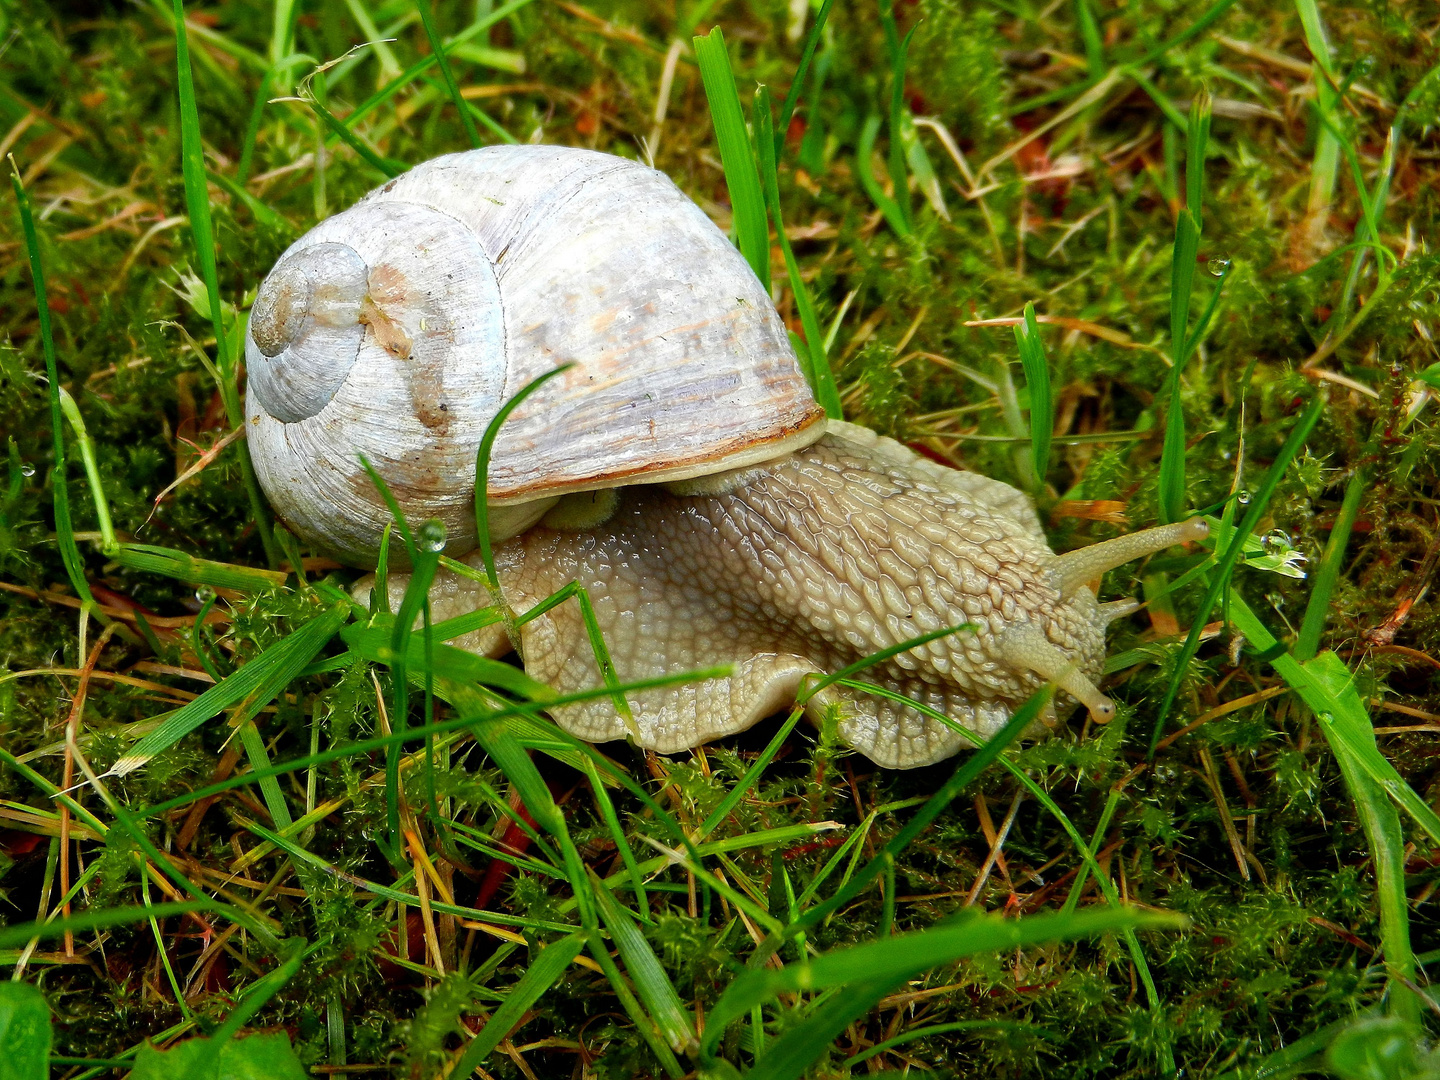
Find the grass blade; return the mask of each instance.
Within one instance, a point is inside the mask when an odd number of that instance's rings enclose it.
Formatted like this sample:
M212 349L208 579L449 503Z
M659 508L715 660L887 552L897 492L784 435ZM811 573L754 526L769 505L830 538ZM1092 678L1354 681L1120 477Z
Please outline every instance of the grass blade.
M753 153L722 32L718 26L707 36L693 39L732 206L734 234L739 248L767 293L770 289L770 248L766 213Z
M119 544L112 556L116 562L131 569L158 574L196 585L205 585L250 593L272 591L285 585L288 575L282 571L243 566L195 557L179 551L159 546L126 542Z
M123 776L142 766L205 722L226 709L239 706L236 719L241 722L252 718L293 680L335 634L351 613L348 604L338 604L329 608L200 696L174 712L114 764L107 775Z
M1325 399L1317 393L1291 431L1256 493L1239 528L1229 539L1228 546L1216 562L1207 591L1194 616L1191 626L1176 662L1175 670L1156 716L1147 756L1152 758L1189 663L1198 649L1201 633L1223 590L1227 588L1230 576L1239 559L1247 538L1255 529L1266 510L1280 480L1315 426L1325 405ZM1217 552L1222 539L1216 537Z
M1127 930L1183 929L1189 921L1179 914L1093 908L1071 913L1053 912L1009 920L998 914L975 915L919 931L847 948L836 949L778 969L766 968L748 971L731 984L707 1016L701 1055L713 1054L727 1024L747 1014L752 1006L773 1000L778 994L816 991L868 981L907 979L929 969L976 953L999 952L1054 940L1065 940Z
M83 565L75 539L70 511L62 412L61 393L44 272L30 203L12 155L10 159L12 171L11 181L19 209L37 307L43 356L46 370L52 424L51 429L54 464L52 477L53 503L57 541L70 583L87 610L95 603L86 579Z
M745 1074L747 1080L797 1080L808 1067L830 1051L833 1042L849 1025L875 1007L881 999L905 985L906 977L860 981L845 986L819 1004L803 1021L785 1030L773 1044L766 1046L762 1057L757 1046L757 1064ZM757 1035L762 1029L760 1021L751 1021ZM760 1014L760 1006L755 1006L755 1012Z
M641 918L646 923L652 922L645 882L634 855L630 841L619 819L604 782L593 761L587 757L584 761L585 770L597 806L625 867Z
M1233 589L1229 600L1233 619L1252 646L1271 659L1272 666L1298 693L1315 714L1340 767L1364 829L1375 874L1384 959L1391 981L1391 995L1396 1011L1412 1022L1418 1020L1418 1003L1405 983L1414 984L1417 973L1409 935L1408 902L1405 886L1405 840L1393 798L1434 841L1440 844L1440 817L1399 774L1378 749L1374 729L1349 669L1332 651L1302 663L1286 651Z
M457 1078L469 1078L496 1047L515 1027L529 1010L562 976L584 947L585 934L574 933L548 945L530 962L521 978L486 1022L485 1026L467 1046L449 1074Z
M407 164L384 157L370 147L343 122L336 117L313 93L305 92L301 95L331 132L370 166L387 178L399 176L409 168Z
M1088 70L1092 78L1098 78L1103 75L1104 65L1104 51L1102 37L1092 9L1089 0L1074 0L1076 25L1084 47Z
M683 1006L676 990L650 945L623 907L617 903L609 891L591 871L590 878L601 918L635 984L638 994L658 1026L665 1041L675 1051L689 1050L696 1045L694 1020Z
M1185 360L1184 350L1187 334L1190 301L1200 238L1199 227L1190 209L1181 210L1177 224L1172 263L1170 300L1172 345L1174 360L1168 380L1170 390L1159 482L1159 498L1161 523L1181 520L1185 502L1185 430L1181 396L1181 377Z
M173 0L177 58L177 83L180 113L182 176L190 231L202 280L205 286L216 345L216 363L221 376L218 386L231 429L242 427L244 419L237 387L238 374L227 345L215 252L215 241L210 211L208 186L191 65L183 0ZM237 450L254 523L269 565L278 565L282 556L274 540L268 506L260 491L247 448ZM276 24L277 41L284 42L281 24ZM283 32L288 38L288 27Z
M891 88L888 112L888 134L889 140L888 167L893 186L892 199L909 235L913 228L903 131L907 111L904 98L906 62L909 43L915 31L915 26L901 39L899 35L893 8L893 0L879 0L881 22L891 69Z
M1330 601L1339 578L1349 537L1357 517L1367 485L1367 470L1357 469L1349 483L1314 578L1310 595L1293 652L1297 659L1303 663L1316 655L1326 619L1330 612Z
M503 603L494 562L488 515L488 469L491 453L501 427L513 411L547 382L574 367L574 363L565 363L537 377L520 390L500 408L488 425L477 452L474 502L476 518L477 539L492 597L497 604Z
M873 114L865 120L858 142L856 153L856 169L863 187L874 203L882 212L893 232L898 236L905 237L911 234L910 224L896 199L886 195L874 175L871 161L875 140L881 125L881 119L877 114Z
M0 927L0 948L13 948L35 938L50 938L141 921L153 917L160 918L193 912L213 910L216 905L205 900L161 904L112 907L53 920L32 922Z
M765 199L785 261L790 284L805 336L805 350L797 350L798 355L807 356L806 373L817 399L829 418L843 419L843 408L825 347L824 338L808 287L804 281L783 224L779 194L777 169L771 127L770 99L767 87L761 86L757 92L754 104L756 137Z
M1038 496L1044 492L1054 427L1053 397L1044 345L1040 337L1032 303L1027 303L1024 312L1024 321L1013 329L1029 393L1029 414L1032 466L1035 492Z
M807 34L802 50L801 59L781 108L779 123L773 138L774 155L778 158L806 76L816 48L826 25L835 0L824 0Z
M446 87L458 111L462 125L472 148L477 148L482 145L479 135L464 98L462 96L453 75L444 45L436 33L429 16L427 0L416 0L415 7L424 28L433 55L442 75Z
M1186 133L1186 207L1193 215L1197 234L1203 232L1203 216L1202 212L1205 162L1213 108L1211 97L1208 90L1203 89L1192 102Z

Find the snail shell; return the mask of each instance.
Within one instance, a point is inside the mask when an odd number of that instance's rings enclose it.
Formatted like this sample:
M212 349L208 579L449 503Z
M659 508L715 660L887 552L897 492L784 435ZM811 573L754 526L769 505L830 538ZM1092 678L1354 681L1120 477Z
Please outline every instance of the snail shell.
M369 460L410 519L440 518L453 554L473 550L476 453L486 428L500 407L533 379L568 362L576 365L531 396L505 421L488 468L494 539L523 532L563 494L644 481L680 480L769 459L821 437L822 418L770 299L735 248L665 175L637 163L587 150L507 145L445 156L416 167L310 231L285 252L257 293L246 338L249 439L257 473L278 514L303 538L352 564L373 566L390 512L358 459Z

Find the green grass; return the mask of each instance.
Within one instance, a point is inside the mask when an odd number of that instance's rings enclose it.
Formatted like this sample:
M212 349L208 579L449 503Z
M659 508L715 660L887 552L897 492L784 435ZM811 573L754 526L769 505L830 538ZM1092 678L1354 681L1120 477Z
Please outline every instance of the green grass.
M195 6L155 0L86 14L26 3L0 12L0 138L14 158L13 209L0 217L0 410L7 439L0 512L0 957L19 980L0 999L0 1044L18 1031L55 1077L166 1076L207 1061L348 1075L841 1077L876 1072L1007 1077L1433 1076L1437 759L1440 627L1430 596L1440 452L1436 439L1440 78L1421 5L1059 5L955 0L811 6L800 25L788 3L376 3ZM381 589L367 611L347 595L355 574L317 558L271 522L239 437L171 491L165 488L242 425L243 333L255 287L286 245L409 164L483 142L577 144L654 162L718 219L771 290L824 409L1033 492L1056 551L1198 512L1212 517L1212 541L1107 575L1105 598L1143 594L1152 603L1110 630L1114 722L1019 744L1039 695L988 745L917 773L885 773L800 723L802 708L725 743L670 759L576 741L547 720L553 689L450 642L575 602L616 705L652 685L719 675L713 668L644 683L620 682L578 584L523 612L498 606L432 624L422 586L445 559L430 523L397 521L413 581L393 615ZM681 44L657 148L649 144L668 48ZM860 664L811 682L881 695Z

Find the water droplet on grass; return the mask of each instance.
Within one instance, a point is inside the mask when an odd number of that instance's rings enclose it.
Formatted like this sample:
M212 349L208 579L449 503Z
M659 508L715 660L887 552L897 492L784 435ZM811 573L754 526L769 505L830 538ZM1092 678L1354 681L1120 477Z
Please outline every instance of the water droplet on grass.
M34 465L27 462L20 465L20 471L23 477L29 478L34 476L36 472L36 469Z
M1252 498L1251 492L1247 489L1242 489L1236 496L1237 502L1242 506L1248 506Z
M1225 276L1230 270L1233 264L1230 258L1221 256L1213 256L1208 260L1207 267L1210 274L1217 278Z
M195 591L195 599L203 605L215 599L217 594L213 587L206 585L202 585Z
M428 552L437 553L442 552L445 548L447 537L446 529L443 523L437 519L430 519L421 525L418 535L418 543L421 549Z

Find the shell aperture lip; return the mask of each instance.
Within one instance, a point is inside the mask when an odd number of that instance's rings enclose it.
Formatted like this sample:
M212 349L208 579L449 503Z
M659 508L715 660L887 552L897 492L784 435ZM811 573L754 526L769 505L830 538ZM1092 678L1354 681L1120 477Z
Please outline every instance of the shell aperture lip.
M369 268L363 258L348 244L328 242L312 244L286 254L261 286L252 309L246 343L248 385L266 411L284 423L294 423L316 415L332 400L354 363L367 330L360 318L368 287Z

